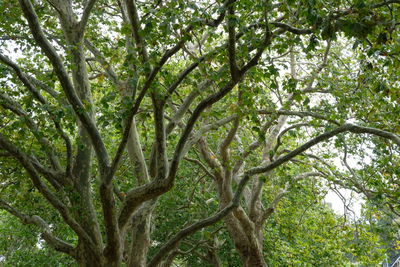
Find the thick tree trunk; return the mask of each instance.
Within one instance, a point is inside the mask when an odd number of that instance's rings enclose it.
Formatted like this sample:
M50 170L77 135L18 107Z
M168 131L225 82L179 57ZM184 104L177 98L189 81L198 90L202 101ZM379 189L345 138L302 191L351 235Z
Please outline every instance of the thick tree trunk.
M101 267L106 266L104 258L92 252L85 244L81 243L79 243L78 248L77 262L80 267Z
M263 254L262 247L257 239L257 233L255 233L255 229L251 232L248 230L244 230L240 221L236 218L234 214L229 214L225 219L225 223L227 227L229 233L235 245L236 249L240 256L242 263L244 267L268 267L264 259Z
M150 235L151 221L152 215L155 205L155 201L150 201L152 202L145 203L141 209L134 215L132 219L131 234L132 239L131 244L129 250L128 267L147 267L147 260L148 250L150 246Z

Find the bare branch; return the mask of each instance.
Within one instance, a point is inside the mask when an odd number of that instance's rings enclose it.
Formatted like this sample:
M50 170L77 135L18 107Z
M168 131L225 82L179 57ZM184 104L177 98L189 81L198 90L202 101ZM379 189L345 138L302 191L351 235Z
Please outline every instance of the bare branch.
M184 158L184 159L190 162L192 162L198 165L202 169L203 169L206 174L213 179L216 180L216 178L207 168L201 161L193 158L185 157Z
M288 132L293 129L310 125L307 123L297 123L299 124L294 124L280 132L277 137L276 140L276 144L274 148L273 149L274 154L275 154L277 150L282 143L281 142L281 137Z
M205 139L206 138L202 138L198 141L198 145L200 149L201 154L208 166L213 169L215 180L220 183L223 179L223 169L219 161L213 152L209 147Z
M128 14L130 23L131 23L131 27L133 31L133 35L136 42L136 45L139 51L139 53L142 58L142 63L146 63L149 59L149 58L145 42L143 38L140 33L141 32L140 19L138 13L136 4L136 0L125 0L125 4L127 9Z
M107 75L110 79L115 85L119 85L121 83L120 82L117 75L109 62L107 62L105 58L102 54L89 40L85 39L85 41L84 39L85 45L94 56L97 61L102 65L105 70Z

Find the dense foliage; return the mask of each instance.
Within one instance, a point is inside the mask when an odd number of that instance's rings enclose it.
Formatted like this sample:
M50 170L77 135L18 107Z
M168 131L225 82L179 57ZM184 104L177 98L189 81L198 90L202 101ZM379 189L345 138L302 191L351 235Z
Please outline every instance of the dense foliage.
M400 126L399 122L400 106L400 39L399 32L400 0L337 1L301 0L279 1L257 0L196 1L76 0L7 0L0 3L0 258L8 266L255 266L377 266L387 257L395 257L399 247ZM354 190L364 201L362 216L353 219L335 214L324 202L327 191Z

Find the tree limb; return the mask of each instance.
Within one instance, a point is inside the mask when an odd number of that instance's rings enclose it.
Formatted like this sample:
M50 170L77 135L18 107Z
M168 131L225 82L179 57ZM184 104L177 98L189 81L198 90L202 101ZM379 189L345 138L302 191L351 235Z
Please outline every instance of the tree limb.
M246 184L250 178L250 176L244 176L238 185L237 189L233 198L231 202L226 207L222 209L214 215L199 221L183 229L176 234L164 244L151 260L148 265L150 267L156 267L167 254L172 251L181 240L194 233L206 227L214 224L222 219L232 211L238 207L241 195L244 189Z
M285 155L280 157L266 166L252 168L246 172L250 175L253 175L267 172L276 168L285 163L294 157L321 142L329 139L341 133L347 132L360 133L366 133L379 136L385 138L389 139L396 143L400 147L400 137L392 133L374 128L360 126L348 123L346 123L341 126L331 131L322 134L314 138L292 151Z
M85 29L91 12L94 6L97 1L98 0L89 0L85 6L84 9L82 16L79 22L79 30L82 32L84 32Z
M74 230L76 234L86 242L92 248L94 253L100 253L99 249L95 245L90 237L85 231L82 227L71 215L68 209L68 207L63 204L48 188L45 183L42 182L39 176L29 158L19 149L15 145L10 142L0 133L0 146L7 151L15 156L28 173L34 185L39 191L54 208L59 211L60 214L68 225Z
M88 133L90 137L99 162L100 167L102 172L106 172L109 167L109 158L105 146L95 123L88 113L85 107L76 93L75 89L61 60L55 49L47 39L42 30L36 13L31 2L28 0L19 0L24 15L28 22L31 32L33 35L35 40L49 59L52 64L63 89L68 99L76 114L81 121Z
M20 219L23 224L33 224L39 227L43 231L41 236L50 246L56 250L67 254L75 258L77 257L76 248L70 244L54 236L51 232L49 225L40 217L36 215L30 216L22 213L8 204L4 201L0 199L0 208L5 210L16 217Z
M238 73L238 69L236 61L236 39L235 26L236 22L234 5L234 1L227 6L228 12L227 22L228 30L228 49L229 63L231 75L232 80L235 80L239 78Z
M288 31L295 34L311 34L313 31L309 29L302 29L296 28L290 25L280 22L270 22L270 24L274 25L274 26L282 29L286 31Z

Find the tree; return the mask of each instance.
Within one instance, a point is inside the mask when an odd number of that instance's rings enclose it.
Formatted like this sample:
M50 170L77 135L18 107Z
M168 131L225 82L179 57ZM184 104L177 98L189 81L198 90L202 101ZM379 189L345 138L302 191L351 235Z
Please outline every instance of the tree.
M2 44L0 56L2 90L0 94L1 118L0 147L4 193L0 207L20 219L23 223L35 225L47 245L74 258L80 266L167 266L172 262L185 238L222 221L244 266L266 266L264 246L264 227L282 199L300 183L315 178L365 194L371 201L385 199L384 203L397 212L398 168L385 166L398 164L400 140L397 115L399 111L398 68L398 1L223 1L157 1L150 3L127 0L43 1L11 0L0 4ZM214 195L214 210L206 207L197 221L178 230L149 257L153 213L160 197L173 189L178 178L195 194ZM363 155L358 151L367 149L374 163L355 170L346 158ZM210 187L204 192L197 192L195 165L204 172ZM333 160L342 155L346 172L332 165ZM208 258L218 266L217 254L210 249ZM362 175L377 171L380 175ZM270 184L275 190L263 190ZM18 57L9 53L13 48Z

